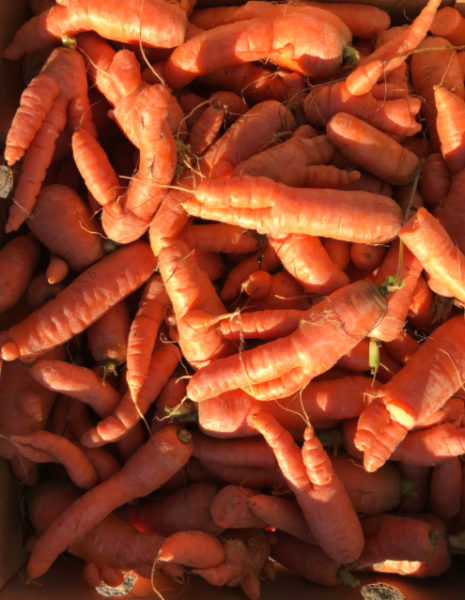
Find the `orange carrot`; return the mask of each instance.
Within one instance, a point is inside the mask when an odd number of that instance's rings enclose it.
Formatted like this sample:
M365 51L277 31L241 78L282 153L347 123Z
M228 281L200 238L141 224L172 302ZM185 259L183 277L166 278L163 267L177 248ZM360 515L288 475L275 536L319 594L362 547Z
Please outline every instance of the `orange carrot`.
M420 208L404 225L399 232L400 238L421 263L427 274L439 282L449 293L448 295L455 296L459 301L465 302L465 287L463 276L465 265L465 258L461 251L456 247L444 228L439 221L424 208Z
M157 555L157 561L170 564L172 563L197 568L203 568L214 567L223 562L225 557L223 545L221 541L210 533L199 531L179 531L168 536L163 542ZM199 553L199 548L203 549Z
M359 269L367 271L372 271L380 265L385 255L387 250L386 246L380 245L372 245L356 243L352 243L350 247L350 258L353 264Z
M37 361L30 369L31 376L46 389L60 393L90 405L98 415L105 416L111 412L120 400L120 395L109 383L105 383L91 370L85 367L59 360L42 359Z
M193 433L193 439L194 445L193 456L202 461L208 460L214 458L215 462L229 465L246 466L271 467L275 466L275 458L268 445L261 439L244 439L218 440L204 435L200 433Z
M72 282L56 297L17 324L1 334L1 355L4 360L14 360L19 357L23 359L33 356L63 343L82 331L101 316L105 311L139 287L150 277L155 266L155 259L148 245L142 242L137 242L118 250L87 269ZM119 275L114 276L114 268Z
M47 281L50 285L54 285L63 281L68 276L69 272L69 267L68 263L64 260L56 255L52 255L51 257L45 273Z
M425 202L430 206L442 205L444 199L447 195L449 191L451 182L451 176L446 166L445 162L440 153L431 153L426 158L423 163L419 185L419 190Z
M12 239L5 244L0 252L0 314L11 308L18 302L25 292L32 279L35 270L38 264L40 255L39 247L34 237L30 234L26 234Z
M417 282L411 301L408 313L408 322L417 329L428 329L434 320L434 301L433 294L425 279L421 276Z
M183 206L192 215L255 229L260 233L271 233L275 235L285 235L292 233L331 237L348 241L371 243L381 243L393 239L398 230L400 218L400 209L390 198L364 192L354 192L346 190L336 190L301 188L292 188L264 177L243 176L202 182L194 191L195 199L184 201ZM364 216L364 231L354 224L361 212ZM321 220L315 217L322 214L326 217Z
M339 150L356 164L364 168L371 173L390 183L397 185L405 185L411 181L420 163L417 157L411 152L405 149L391 137L355 116L342 112L334 115L327 124L327 134L330 140ZM375 152L374 148L379 148L379 155Z
M258 494L247 499L247 503L251 511L260 519L268 525L306 542L316 544L315 539L308 525L305 520L299 505L296 501L282 497L265 494Z
M450 6L446 6L437 11L436 15L430 28L431 33L436 36L440 36L446 38L452 45L461 45L465 43L465 20L461 13L454 7Z
M82 436L80 442L87 447L98 447L106 443L121 440L129 430L138 423L174 371L179 361L180 355L179 349L171 344L165 344L155 349L151 356L148 375L140 391L136 401L134 401L129 391L124 394L117 406L96 425Z
M436 124L441 153L449 170L453 173L461 172L465 166L465 145L463 141L463 124L465 121L465 101L442 85L440 85L434 88L434 97L437 113Z
M361 176L360 172L355 170L348 170L340 169L332 165L308 165L305 170L305 183L304 187L329 188L339 188L343 189L348 188L355 182L359 180Z
M348 266L350 261L350 243L340 240L336 240L332 238L324 238L321 240L323 246L326 250L330 258L341 270L345 270Z
M48 10L30 19L18 30L13 41L4 51L5 58L14 60L20 58L25 52L32 52L52 43L59 41L64 34L71 36L82 31L95 31L100 35L118 42L138 44L140 40L143 44L165 48L171 48L180 44L184 39L187 21L186 14L176 3L167 5L159 0L147 0L142 7L136 2L132 1L122 6L118 4L96 8L87 0L60 0L59 5L54 5Z
M190 224L186 225L178 237L185 242L188 247L200 251L209 252L213 251L231 254L231 253L246 254L253 252L257 249L258 241L257 236L251 231L238 227L230 225L215 223L207 224Z
M214 498L210 508L212 517L217 526L223 529L234 528L261 528L265 526L264 522L252 513L248 505L248 499L257 494L256 490L241 486L235 485L228 485L219 490Z
M46 572L58 555L107 516L116 508L134 498L145 496L164 483L188 461L191 451L190 437L185 430L178 433L175 427L169 426L155 434L136 452L114 476L96 486L82 496L56 518L39 539L34 548L29 560L28 567L29 576L35 578Z
M435 515L443 519L448 519L454 517L459 511L461 507L462 476L461 463L459 457L452 457L433 467L431 477L429 493L429 508Z
M409 432L405 438L399 445L392 455L393 460L399 460L409 464L421 466L433 466L440 463L449 458L463 454L465 445L465 428L461 427L457 427L451 423L445 423L424 429Z
M12 435L10 439L21 455L36 463L52 462L56 462L64 466L71 481L78 487L89 489L93 487L98 481L98 476L92 464L81 449L64 437L45 431L37 431L32 433L21 435Z
M322 294L327 294L349 283L349 277L339 269L336 264L332 262L318 238L307 235L290 234L286 236L270 236L269 241L286 269L302 286L306 292Z
M87 339L90 351L92 356L96 362L103 365L110 371L121 365L126 361L128 337L130 324L130 319L129 308L125 300L122 300L107 311L87 329Z

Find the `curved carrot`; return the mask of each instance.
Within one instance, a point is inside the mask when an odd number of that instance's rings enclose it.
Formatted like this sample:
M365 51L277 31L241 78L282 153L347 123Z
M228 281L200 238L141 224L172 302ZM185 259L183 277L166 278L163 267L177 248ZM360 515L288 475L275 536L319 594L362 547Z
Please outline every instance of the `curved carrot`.
M76 445L64 437L45 431L37 431L23 435L15 435L10 437L21 455L36 463L53 462L57 462L65 467L69 477L74 484L78 487L89 489L96 485L98 479L97 472L83 451Z
M206 568L216 566L224 561L225 556L222 542L216 537L209 533L201 531L182 531L171 534L164 540L159 550L156 561L179 564L190 567L199 568Z
M1 355L4 360L11 360L33 356L63 343L82 331L98 318L109 308L141 286L151 275L155 267L155 259L148 245L142 242L137 242L118 250L87 269L65 288L60 294L20 322L1 334Z
M35 578L46 572L58 555L110 514L114 509L135 498L147 495L166 481L186 463L190 456L192 446L185 431L178 433L174 426L169 426L155 434L135 453L115 475L93 488L77 500L54 520L37 542L29 559L28 570L30 577Z

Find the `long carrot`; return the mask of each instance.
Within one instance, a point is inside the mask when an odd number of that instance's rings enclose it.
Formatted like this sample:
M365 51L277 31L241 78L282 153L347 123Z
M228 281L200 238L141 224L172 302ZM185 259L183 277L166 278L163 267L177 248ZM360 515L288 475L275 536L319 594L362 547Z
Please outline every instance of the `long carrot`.
M34 237L30 233L22 236L17 236L6 243L0 252L0 313L12 308L20 299L25 292L32 278L40 258L39 247Z
M126 463L114 476L93 488L77 500L53 521L35 545L28 564L28 572L31 577L35 578L46 572L58 555L107 516L116 508L134 498L147 495L166 481L186 463L190 456L192 447L187 432L178 432L174 426L169 426L153 435Z
M1 355L4 360L14 360L19 357L24 358L34 356L48 349L60 345L82 331L101 316L109 308L138 288L149 278L155 267L155 259L148 245L141 241L118 250L87 269L56 297L17 324L1 334ZM116 268L117 276L113 275Z

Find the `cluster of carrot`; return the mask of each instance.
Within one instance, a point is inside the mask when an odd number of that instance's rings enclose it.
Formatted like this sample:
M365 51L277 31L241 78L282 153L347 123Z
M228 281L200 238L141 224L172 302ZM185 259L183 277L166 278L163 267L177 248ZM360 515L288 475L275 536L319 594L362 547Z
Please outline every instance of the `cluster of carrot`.
M26 86L5 141L4 159L15 177L6 226L7 240L0 254L0 358L0 452L28 491L30 578L41 577L64 550L83 559L89 585L121 585L126 572L135 572L141 581L197 575L216 586L239 586L251 600L260 597L260 580L274 578L277 563L314 582L326 585L356 582L353 573L366 570L422 577L444 573L465 528L465 392L465 217L462 194L465 177L465 20L455 8L439 8L440 0L429 0L411 24L392 26L387 12L370 5L302 1L278 4L256 0L232 6L206 6L189 0L135 0L103 3L91 0L29 2L34 15L16 34L2 56L22 60Z

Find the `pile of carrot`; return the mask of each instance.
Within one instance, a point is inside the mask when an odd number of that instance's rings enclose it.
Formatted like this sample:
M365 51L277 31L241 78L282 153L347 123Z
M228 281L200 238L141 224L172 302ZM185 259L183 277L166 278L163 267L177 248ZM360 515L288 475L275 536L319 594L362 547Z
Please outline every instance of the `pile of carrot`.
M134 594L155 591L162 581L198 577L215 586L239 587L252 600L260 598L262 581L275 579L277 565L321 585L358 584L358 572L373 571L416 577L438 576L448 569L465 531L465 317L465 214L462 191L465 181L465 19L455 8L430 0L409 24L393 24L387 11L367 4L299 1L279 4L256 0L225 6L213 0L99 2L92 0L29 1L32 15L3 50L3 58L22 61L25 88L4 143L4 161L15 184L5 202L5 243L0 252L0 452L25 490L28 512L28 577L39 579L65 550L83 560L83 574L90 586L120 586L129 573L138 576Z

